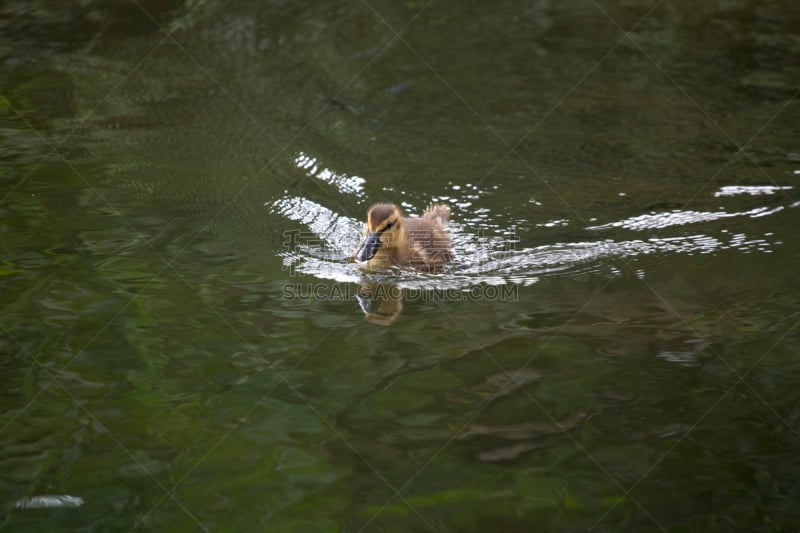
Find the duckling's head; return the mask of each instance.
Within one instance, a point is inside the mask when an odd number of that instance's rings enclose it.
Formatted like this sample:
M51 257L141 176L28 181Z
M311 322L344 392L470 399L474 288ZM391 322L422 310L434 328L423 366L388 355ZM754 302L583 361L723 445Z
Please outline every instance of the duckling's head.
M368 210L365 241L358 250L356 254L357 261L366 261L372 259L380 248L388 250L394 249L403 237L402 212L395 204L375 204Z

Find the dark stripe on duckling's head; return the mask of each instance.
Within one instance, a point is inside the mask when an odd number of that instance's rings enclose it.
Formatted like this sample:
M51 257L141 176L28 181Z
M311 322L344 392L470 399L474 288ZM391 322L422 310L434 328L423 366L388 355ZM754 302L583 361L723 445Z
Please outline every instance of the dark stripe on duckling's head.
M398 224L402 218L402 214L399 208L392 204L375 204L369 209L367 225L369 233L380 233Z

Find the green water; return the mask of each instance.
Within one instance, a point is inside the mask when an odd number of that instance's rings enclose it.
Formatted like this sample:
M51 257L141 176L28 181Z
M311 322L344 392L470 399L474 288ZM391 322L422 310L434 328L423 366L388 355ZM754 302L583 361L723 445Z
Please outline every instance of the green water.
M800 528L800 284L798 280L800 205L800 9L795 1L474 2L426 1L285 2L155 1L61 3L17 0L0 7L0 348L3 384L0 417L0 503L4 530L441 531L786 531ZM432 201L450 204L457 262L441 274L365 273L347 259L357 244L368 205L391 201L416 215Z

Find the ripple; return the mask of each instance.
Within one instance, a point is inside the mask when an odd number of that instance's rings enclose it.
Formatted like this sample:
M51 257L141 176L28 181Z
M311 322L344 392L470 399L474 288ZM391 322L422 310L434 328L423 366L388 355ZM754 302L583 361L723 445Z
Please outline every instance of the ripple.
M738 195L748 195L752 196L761 195L771 195L782 190L789 190L793 188L792 186L722 186L720 190L714 193L715 197L731 196Z
M756 218L773 214L783 210L785 206L779 206L774 208L760 207L745 211L731 213L722 210L714 212L706 211L688 211L676 210L664 213L654 213L637 216L622 220L601 225L586 227L590 230L600 230L612 228L620 228L640 231L642 230L659 229L696 223L714 221L727 218L746 216Z
M434 275L407 271L375 274L364 273L351 259L352 251L358 246L362 223L351 218L340 215L312 201L297 197L286 197L267 204L273 211L291 220L301 223L304 227L285 232L284 249L279 255L283 258L285 269L293 272L341 282L359 282L370 279L394 284L402 288L421 290L444 289L468 290L478 285L530 285L538 282L543 276L558 274L582 275L609 271L604 259L622 259L659 253L708 254L726 249L736 249L743 252L768 251L773 244L762 238L753 238L741 233L719 238L701 233L693 235L616 241L611 239L570 243L562 243L517 249L518 239L512 235L490 235L472 233L469 226L454 222L450 223L456 260L445 272ZM698 212L682 212L660 217L647 215L627 220L633 224L614 223L594 228L623 227L642 229L715 219ZM746 212L752 215L767 212L760 208ZM611 269L612 275L619 275L619 271ZM659 225L648 225L657 220Z
M436 275L404 271L365 273L353 259L353 253L360 243L363 225L361 221L337 213L318 203L302 197L288 195L266 204L270 211L298 224L294 229L284 231L283 249L279 252L284 268L292 274L308 275L327 280L358 283L369 280L392 284L402 288L421 290L439 289L468 291L477 286L526 285L536 284L543 276L562 275L583 277L592 274L619 276L621 270L607 261L662 253L695 255L709 254L728 249L746 253L755 251L769 253L776 242L743 233L728 235L725 229L715 236L699 232L689 235L623 240L602 239L519 248L518 228L525 220L511 221L476 202L498 188L482 189L471 183L458 184L448 181L444 193L432 198L432 202L446 202L455 209L454 220L449 223L456 260L444 271ZM787 206L756 206L747 210L727 210L722 207L717 211L675 209L668 212L653 212L585 228L594 231L618 228L640 231L659 230L738 217L760 218L780 212ZM365 178L335 172L324 167L316 157L301 151L295 158L295 164L309 176L333 185L340 193L364 200ZM780 191L794 188L789 186L723 186L713 197L773 195ZM384 191L398 197L399 203L408 214L420 213L428 201L405 191L384 187ZM556 218L534 225L543 229L569 227L569 219ZM644 276L646 272L639 270L636 275Z
M316 157L300 152L295 158L294 162L297 167L303 169L307 176L321 180L333 186L340 192L346 194L351 194L359 197L363 197L366 180L358 176L351 176L341 173L337 173L330 169L321 166Z
M272 212L279 214L290 220L301 223L304 227L284 232L285 241L299 232L301 237L309 238L314 237L321 240L321 244L326 244L329 250L334 250L344 254L355 248L359 243L357 235L361 233L362 223L352 218L337 214L320 204L304 198L295 196L291 197L284 197L273 202L268 202L264 205L271 208Z

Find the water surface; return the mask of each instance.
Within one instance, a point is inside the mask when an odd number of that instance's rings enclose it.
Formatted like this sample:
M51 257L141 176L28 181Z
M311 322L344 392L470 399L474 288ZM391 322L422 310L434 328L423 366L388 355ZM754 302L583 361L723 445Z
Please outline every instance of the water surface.
M492 2L205 2L62 3L17 1L0 9L0 184L2 402L0 492L7 530L242 530L354 531L793 530L800 524L798 279L800 11L795 2ZM456 261L440 274L364 272L351 260L369 204L394 201L413 217L433 201L450 205Z

